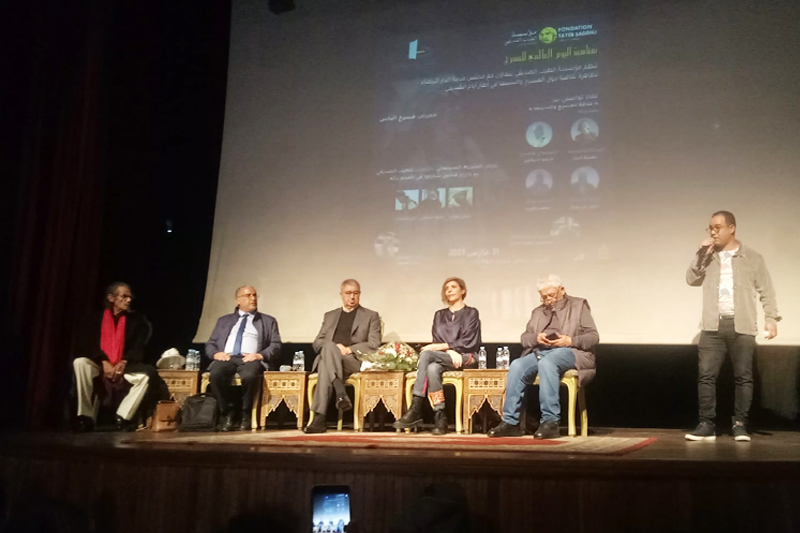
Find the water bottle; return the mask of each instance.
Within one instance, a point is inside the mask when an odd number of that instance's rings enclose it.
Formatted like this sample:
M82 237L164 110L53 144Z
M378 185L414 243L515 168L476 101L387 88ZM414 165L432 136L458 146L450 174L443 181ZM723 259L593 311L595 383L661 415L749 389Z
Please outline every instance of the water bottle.
M298 351L297 354L298 368L297 370L301 372L305 372L305 356L303 351Z
M504 346L503 352L504 356L504 364L506 369L510 369L510 351L508 346Z
M199 360L199 351L192 349L187 351L185 370L195 371L199 370L200 361Z
M478 355L478 368L481 369L486 369L487 367L487 353L484 346L481 346Z
M503 353L502 348L498 347L497 349L496 356L496 368L499 369L504 369Z

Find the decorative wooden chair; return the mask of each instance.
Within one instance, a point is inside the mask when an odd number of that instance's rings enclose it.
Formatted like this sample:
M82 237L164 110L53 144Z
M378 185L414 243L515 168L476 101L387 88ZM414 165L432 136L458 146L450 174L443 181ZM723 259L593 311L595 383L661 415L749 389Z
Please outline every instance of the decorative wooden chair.
M254 402L251 412L251 424L253 428L260 428L261 426L259 419L259 414L261 403L262 391L256 391ZM202 374L201 380L200 393L206 393L210 380L210 372L206 372ZM241 386L241 379L237 372L233 378L231 384L235 386ZM263 388L263 380L259 380L259 384L260 388Z
M456 433L463 433L462 417L463 403L463 379L464 375L463 371L445 371L442 376L443 385L452 385L455 389L455 419ZM416 381L416 371L405 374L405 396L406 408L408 409L412 403L413 397L412 389Z
M357 372L350 375L345 382L345 386L352 386L354 390L353 412L354 428L355 431L361 431L361 418L359 410L360 402L361 383L359 377L361 373ZM308 374L307 391L307 399L309 410L313 400L313 395L318 383L318 373ZM343 425L343 412L340 410L338 414L337 430L341 432ZM310 411L308 424L312 423L314 416L314 412Z
M560 384L566 386L568 390L568 436L572 437L576 437L576 399L577 401L577 409L579 410L581 418L581 436L584 437L588 436L588 413L585 400L584 388L578 386L578 371L573 369L565 372L560 381ZM539 385L539 376L537 375L534 385Z

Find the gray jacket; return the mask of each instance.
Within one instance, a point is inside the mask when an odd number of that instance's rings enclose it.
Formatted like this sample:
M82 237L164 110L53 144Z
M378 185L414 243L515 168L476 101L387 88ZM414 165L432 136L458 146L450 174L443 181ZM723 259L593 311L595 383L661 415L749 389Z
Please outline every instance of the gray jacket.
M740 243L740 247L732 258L734 293L734 328L737 333L756 336L758 332L756 298L761 300L766 320L781 321L778 311L774 288L769 274L761 255ZM705 249L701 248L687 270L686 279L689 286L703 286L703 308L701 328L707 331L717 331L719 323L718 303L719 297L720 263L718 251L706 257Z
M599 336L588 303L585 299L566 295L563 307L556 305L556 317L560 332L573 338L571 348L575 356L578 373L579 387L586 384L596 375L594 350L599 341ZM539 333L543 332L549 321L545 311L545 306L543 305L534 309L525 331L521 337L521 342L524 349L523 356L533 351L538 343L537 337Z

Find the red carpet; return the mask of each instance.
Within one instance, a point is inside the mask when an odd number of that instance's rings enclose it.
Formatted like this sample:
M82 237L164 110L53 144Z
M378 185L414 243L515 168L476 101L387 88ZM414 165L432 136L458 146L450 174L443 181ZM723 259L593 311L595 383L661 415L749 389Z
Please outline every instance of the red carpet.
M529 436L513 438L490 438L482 434L438 437L427 434L329 432L317 435L308 435L296 430L239 433L179 434L164 435L157 438L136 438L125 442L130 445L185 444L189 443L206 445L245 446L308 447L382 449L425 450L439 450L462 451L556 453L590 455L625 455L656 442L657 438L613 437L568 437L552 440L536 440Z

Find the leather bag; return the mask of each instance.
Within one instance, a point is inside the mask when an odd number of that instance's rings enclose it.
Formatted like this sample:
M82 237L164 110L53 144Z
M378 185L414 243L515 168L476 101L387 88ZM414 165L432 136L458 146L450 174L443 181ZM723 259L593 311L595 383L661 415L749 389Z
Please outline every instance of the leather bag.
M216 400L211 394L199 394L186 398L177 416L177 426L179 431L215 431L217 426L218 418L218 405Z

